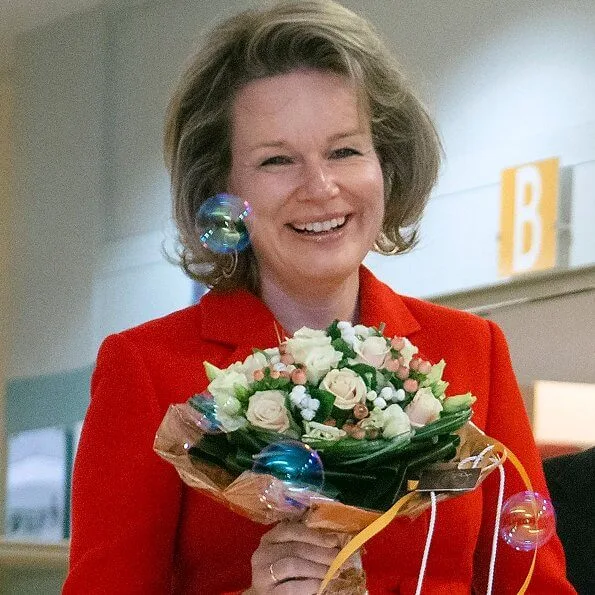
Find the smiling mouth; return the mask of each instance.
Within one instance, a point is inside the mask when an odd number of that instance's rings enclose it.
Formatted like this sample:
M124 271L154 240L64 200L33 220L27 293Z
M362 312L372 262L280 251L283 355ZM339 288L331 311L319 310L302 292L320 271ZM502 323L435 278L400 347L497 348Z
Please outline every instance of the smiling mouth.
M305 235L313 235L322 234L338 230L344 227L349 218L350 215L334 218L306 223L292 223L288 226L295 232Z

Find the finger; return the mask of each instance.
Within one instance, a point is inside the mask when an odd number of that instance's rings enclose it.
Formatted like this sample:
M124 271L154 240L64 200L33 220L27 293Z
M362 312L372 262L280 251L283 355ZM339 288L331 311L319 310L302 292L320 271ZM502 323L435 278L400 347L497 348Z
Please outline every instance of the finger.
M330 548L317 546L303 542L286 542L281 544L272 544L263 548L263 558L266 557L267 561L274 561L283 558L299 558L320 564L325 564L328 568L339 553L339 548Z
M281 544L273 544L265 545L257 550L253 556L253 566L263 568L271 563L283 558L300 558L323 565L330 566L333 561L339 553L339 548L329 548L316 546L302 542L288 542Z
M281 522L263 536L262 543L282 543L290 541L299 541L322 547L334 548L340 545L340 536L335 533L322 531L306 527L303 523L289 522Z
M276 595L316 595L320 587L321 581L309 579L310 580L299 580L289 581L278 585L271 591Z
M287 557L277 560L273 565L273 569L274 575L278 582L282 583L289 580L317 579L322 580L328 570L328 565L316 563L302 558Z

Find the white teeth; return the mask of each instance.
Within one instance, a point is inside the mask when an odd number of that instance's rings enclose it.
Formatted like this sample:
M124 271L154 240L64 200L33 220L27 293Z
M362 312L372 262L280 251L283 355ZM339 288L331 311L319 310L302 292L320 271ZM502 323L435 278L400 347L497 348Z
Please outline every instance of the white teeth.
M302 231L306 230L317 233L323 231L329 231L334 228L338 227L344 224L346 219L343 215L342 217L330 219L331 220L320 221L308 223L295 223L291 225L297 230Z

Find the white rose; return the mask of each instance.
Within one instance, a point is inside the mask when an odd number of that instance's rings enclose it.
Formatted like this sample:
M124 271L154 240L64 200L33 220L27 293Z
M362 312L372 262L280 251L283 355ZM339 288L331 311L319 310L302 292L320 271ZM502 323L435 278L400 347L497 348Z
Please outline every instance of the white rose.
M248 380L245 374L238 370L228 368L228 369L221 371L211 382L208 386L207 389L213 396L218 404L221 402L225 402L229 397L235 397L235 392L234 387L237 385L247 388L248 386Z
M356 339L353 344L353 348L357 355L354 361L357 363L363 363L379 368L381 367L390 351L390 346L384 337L370 336L362 340Z
M316 348L329 346L331 342L331 338L326 335L325 331L311 329L303 327L294 333L293 337L288 339L285 343L286 352L292 355L295 361L299 363L303 363L310 350Z
M285 396L281 391L275 390L269 390L267 391L258 391L250 397L246 413L246 417L252 425L277 432L284 432L290 427L288 412L285 406Z
M321 440L335 441L345 437L347 434L344 430L316 422L311 421L305 423L306 432L302 436L302 440L307 442L308 439Z
M410 342L407 338L403 337L403 342L404 340L405 346L399 352L401 356L404 360L404 366L408 367L414 355L418 353L419 349Z
M390 439L410 431L411 427L410 419L400 406L396 404L391 404L384 411L383 437Z
M359 324L355 326L354 325L353 329L356 335L357 335L364 338L370 336L372 329L369 327Z
M306 366L306 374L309 381L316 384L329 370L337 365L343 357L342 353L334 349L331 344L331 339L324 331L314 330L305 327L295 332L294 337L286 341L286 352L292 355L296 363L302 364Z
M421 388L416 393L412 401L405 407L405 411L414 427L421 427L438 419L443 407L441 403L433 394L431 388Z
M253 373L257 370L262 369L267 366L267 359L265 355L261 352L256 352L245 359L241 367L241 370L246 376L249 382L253 380Z
M330 370L321 382L319 387L335 395L334 405L338 408L344 410L351 410L356 404L365 402L367 390L366 386L361 377L352 370L347 368Z
M383 428L385 421L385 410L375 407L371 412L370 410L369 416L360 421L358 425L365 429L370 427L379 429Z

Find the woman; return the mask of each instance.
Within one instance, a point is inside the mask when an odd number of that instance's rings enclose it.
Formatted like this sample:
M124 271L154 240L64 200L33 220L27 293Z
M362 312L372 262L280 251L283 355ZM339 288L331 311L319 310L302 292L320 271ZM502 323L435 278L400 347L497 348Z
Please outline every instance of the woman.
M478 396L474 420L489 434L503 441L520 455L540 492L546 488L502 334L492 323L395 294L360 265L370 248L385 253L404 252L415 242L415 227L436 177L440 145L431 122L368 23L333 2L297 2L239 14L214 30L186 72L170 105L165 137L166 157L171 172L183 267L190 276L214 287L198 305L105 339L92 381L92 399L81 438L74 477L72 555L64 593L188 593L313 594L338 550L338 536L311 531L296 523L282 523L273 528L256 525L182 485L174 470L151 452L154 435L169 403L184 401L208 385L200 364L207 359L222 368L251 352L277 343L276 324L289 335L302 326L322 328L337 318L374 326L385 321L387 335L408 336L431 361L445 357L453 394L470 390ZM426 593L468 594L473 587L485 592L496 494L494 482L487 480L482 489L442 504L424 582ZM363 558L370 593L414 593L428 524L427 514L414 521L398 520L367 544ZM216 254L204 249L195 227L195 212L207 198L225 190L251 203L250 248L239 254ZM564 559L556 538L540 551L531 593L573 593L564 576ZM495 593L516 593L530 564L525 555L499 548ZM511 476L509 492L521 491L522 485Z

